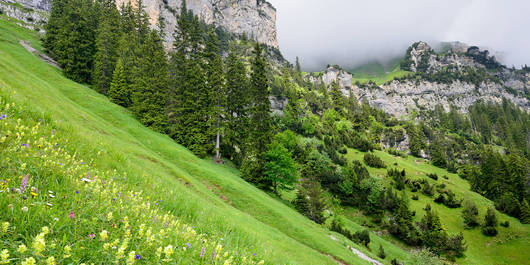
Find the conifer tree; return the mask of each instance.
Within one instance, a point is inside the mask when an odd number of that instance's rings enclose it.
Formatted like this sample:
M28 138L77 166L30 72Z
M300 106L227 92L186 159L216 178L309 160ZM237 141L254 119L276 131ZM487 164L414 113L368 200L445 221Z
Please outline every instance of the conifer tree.
M119 26L120 15L116 7L116 4L114 0L106 0L102 2L101 13L99 17L101 22L97 31L96 44L96 52L94 62L93 83L96 90L100 93L107 94L111 84L118 54L120 36L120 24Z
M464 204L464 208L462 212L462 216L464 220L464 224L468 227L470 228L474 227L478 225L478 214L479 214L477 206L471 201L466 201Z
M209 104L215 105L215 109L213 109L213 114L210 120L216 119L215 131L216 139L215 149L216 153L216 160L219 162L221 158L220 156L221 126L221 120L223 116L223 107L226 101L225 96L226 96L223 63L222 58L220 54L218 37L213 30L210 30L208 36L208 40L206 44L207 78L207 82L209 89Z
M161 39L156 31L152 30L141 47L141 51L142 57L138 58L138 63L134 71L134 79L132 99L132 109L141 122L152 129L163 133L167 127L167 120L165 114L165 109L167 98L167 89L168 71L167 58L163 44Z
M272 126L270 105L268 80L266 72L266 63L260 43L256 43L254 50L254 57L252 61L251 85L252 105L250 112L251 117L250 126L250 140L252 144L251 152L244 162L242 167L243 175L246 180L254 183L264 188L273 186L271 181L266 179L263 174L264 166L264 161L263 157L272 138Z
M419 226L421 230L421 240L423 244L431 249L434 253L440 254L444 249L446 245L447 241L447 234L443 228L439 217L434 211L430 209L430 205L428 205L425 216L421 220Z
M95 40L96 30L98 26L98 22L95 3L91 1L75 0L69 0L63 8L64 13L60 25L54 46L53 51L59 64L63 67L65 76L77 82L88 83L92 81L91 75L93 70L93 63L95 51Z
M241 165L243 157L246 156L247 147L246 145L249 134L249 113L251 94L249 81L247 77L247 71L245 65L232 47L227 59L226 82L226 137L226 143L231 151L231 158L237 165Z
M113 103L120 105L124 107L129 107L130 103L130 89L129 84L126 79L124 70L123 65L120 58L116 64L116 68L113 74L113 78L108 92L108 96Z
M64 21L65 13L64 9L68 2L67 0L51 0L51 11L49 16L48 21L44 28L45 30L45 34L43 38L42 44L45 50L50 56L56 60L59 58L56 52L56 48L58 43L58 36L62 27L66 22Z
M204 57L204 37L200 22L197 16L192 17L186 8L185 1L183 1L179 18L176 39L174 45L176 50L172 57L171 64L171 91L172 99L168 108L171 125L169 130L170 134L175 140L189 149L197 155L202 157L206 156L212 148L213 138L215 126L212 120L214 117L215 105L212 100L212 87L207 84L207 74L205 69L208 65Z
M520 217L521 223L526 224L530 224L530 207L526 199L523 199L520 209Z

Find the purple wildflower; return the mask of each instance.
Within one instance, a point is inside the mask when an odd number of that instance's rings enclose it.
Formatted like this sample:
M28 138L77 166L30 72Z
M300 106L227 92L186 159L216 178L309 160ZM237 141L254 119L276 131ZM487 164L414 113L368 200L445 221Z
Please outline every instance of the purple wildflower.
M188 248L189 250L191 248L191 244L189 243L186 244L186 245Z
M71 211L68 216L70 217L68 218L74 219L75 217L75 213L72 211Z
M135 258L136 260L140 260L141 258L141 256L137 254L136 253Z
M156 224L157 221L157 216L154 216L153 219Z
M21 183L20 188L23 192L27 186L28 178L28 174L24 176Z
M253 253L253 256L256 256L256 253Z
M2 114L0 117L0 120L4 120L2 119L6 118L6 114Z
M200 258L203 258L205 252L205 248L203 246L201 250Z
M77 190L76 189L75 194L79 194L79 191Z
M215 259L216 252L215 248L212 253L212 259Z
M88 235L90 239L94 239L95 237L95 235L96 234L92 233Z

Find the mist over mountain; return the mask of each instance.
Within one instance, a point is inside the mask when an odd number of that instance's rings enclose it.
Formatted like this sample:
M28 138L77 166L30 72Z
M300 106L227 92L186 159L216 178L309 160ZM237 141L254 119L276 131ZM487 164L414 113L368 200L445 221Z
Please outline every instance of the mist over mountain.
M416 41L422 40L432 44L442 41L461 41L471 45L477 45L502 55L499 60L509 66L519 67L530 62L530 36L527 32L530 25L530 17L523 10L530 10L530 2L521 0L498 1L490 0L468 0L464 1L450 0L442 2L429 0L385 1L347 1L331 0L327 1L307 0L293 0L287 1L269 0L277 8L278 37L281 50L291 62L298 55L305 70L321 70L328 64L338 64L348 67L354 67L367 62L378 61L385 61L390 58L403 55L407 47Z

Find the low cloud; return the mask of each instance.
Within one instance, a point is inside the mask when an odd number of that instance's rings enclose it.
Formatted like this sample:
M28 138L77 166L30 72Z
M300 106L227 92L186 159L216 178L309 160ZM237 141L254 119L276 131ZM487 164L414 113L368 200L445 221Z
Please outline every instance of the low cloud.
M305 70L318 70L329 64L338 64L348 67L353 67L367 62L376 61L384 62L392 58L403 55L407 47L414 42L421 40L434 44L441 41L461 41L468 44L487 48L501 55L501 61L510 66L519 66L530 63L530 1L522 0L448 0L444 1L432 0L404 0L400 1L390 0L356 1L341 0L269 0L278 10L277 19L280 48L286 58L293 62L298 55Z

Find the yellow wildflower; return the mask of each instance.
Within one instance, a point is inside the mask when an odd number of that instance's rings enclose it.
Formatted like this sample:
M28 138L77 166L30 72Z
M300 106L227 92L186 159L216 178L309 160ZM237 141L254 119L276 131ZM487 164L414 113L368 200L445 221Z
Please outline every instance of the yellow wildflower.
M168 259L174 252L174 249L172 245L169 245L164 248L164 253Z
M35 237L33 242L32 245L32 246L35 251L35 253L38 257L45 249L46 245L45 240L45 236L48 232L47 227L45 227L46 229L46 231L43 227L43 231Z
M261 265L262 265L266 262L263 260L260 261L256 264Z
M46 265L55 265L56 263L56 261L54 257L52 256L47 259L46 260Z
M100 232L100 237L102 241L107 241L108 239L108 232L105 230L104 230Z
M9 251L7 249L3 249L0 253L0 264L7 264L9 263L8 259L10 255L9 256Z
M21 264L22 265L36 265L36 261L33 257L29 257L25 259Z
M109 221L112 220L113 216L113 214L114 213L110 212L107 214L107 218Z
M27 250L27 248L25 244L21 244L20 246L19 244L17 251L22 254L24 254Z
M162 247L159 247L156 252L157 257L160 259L162 252Z
M136 251L132 251L128 254L127 265L131 265L134 264L135 260L136 253L134 252Z
M7 233L9 226L10 225L9 222L3 222L1 228L2 226L2 231L3 233Z
M70 246L66 245L64 248L64 253L63 258L67 258L71 257L71 250L72 250Z

